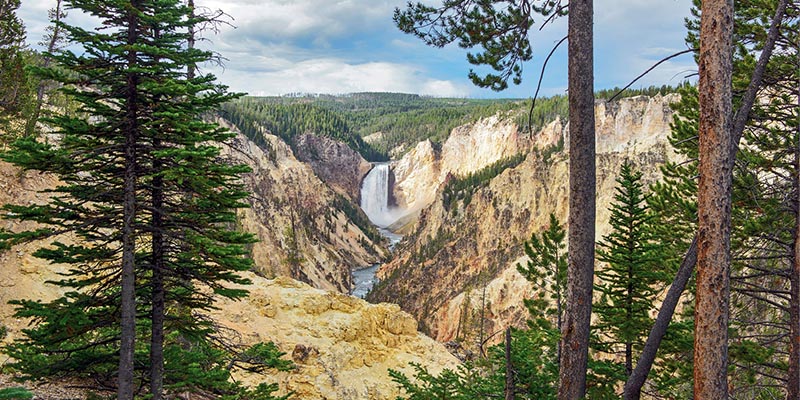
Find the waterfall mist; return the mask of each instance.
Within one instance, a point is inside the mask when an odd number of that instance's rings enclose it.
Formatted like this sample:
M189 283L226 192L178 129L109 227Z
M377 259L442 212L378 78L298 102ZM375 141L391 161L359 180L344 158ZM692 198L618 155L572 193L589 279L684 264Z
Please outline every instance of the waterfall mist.
M390 169L388 163L381 163L375 165L362 182L361 193L361 207L372 223L381 228L386 228L405 214L403 210L389 205L390 189Z

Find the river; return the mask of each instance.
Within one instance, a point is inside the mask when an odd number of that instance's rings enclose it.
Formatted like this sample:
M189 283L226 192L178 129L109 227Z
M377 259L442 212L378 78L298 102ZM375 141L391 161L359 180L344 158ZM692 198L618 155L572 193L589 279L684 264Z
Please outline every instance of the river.
M399 218L405 212L389 205L389 180L390 169L388 163L376 163L374 167L367 175L362 182L361 195L361 208L377 228L380 233L389 240L389 251L393 250L397 243L402 239L402 235L392 232L386 228ZM381 264L376 264L369 267L353 270L352 274L354 285L350 294L363 299L378 281L375 273Z

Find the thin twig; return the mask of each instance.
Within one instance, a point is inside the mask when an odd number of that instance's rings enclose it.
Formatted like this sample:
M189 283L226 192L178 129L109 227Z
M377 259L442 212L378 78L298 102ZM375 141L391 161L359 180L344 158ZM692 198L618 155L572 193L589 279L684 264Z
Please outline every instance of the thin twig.
M563 16L563 10L569 7L567 6L560 5L560 1L554 8L552 13L542 24L539 28L539 31L543 30L543 29L547 24L552 22L559 16Z
M699 49L688 49L671 55L667 57L662 59L649 68L644 72L631 81L630 83L620 90L608 100L608 103L612 101L620 95L627 89L640 79L664 62L676 57L690 52L695 52Z
M540 75L534 97L533 97L531 105L529 112L528 125L528 129L531 137L533 133L532 120L532 116L536 100L537 100L546 67L551 57L558 48L569 36L565 36L553 47L544 62Z

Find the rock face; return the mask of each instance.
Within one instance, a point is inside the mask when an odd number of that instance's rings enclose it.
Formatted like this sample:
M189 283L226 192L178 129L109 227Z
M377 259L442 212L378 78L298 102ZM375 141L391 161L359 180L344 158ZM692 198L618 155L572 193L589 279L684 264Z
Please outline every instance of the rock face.
M344 194L332 190L315 172L312 167L296 159L291 149L276 136L265 134L266 146L261 148L240 134L235 139L228 156L251 167L253 172L244 175L244 183L252 195L248 201L252 207L241 211L240 223L243 230L256 234L260 241L252 246L251 253L261 273L268 277L289 276L310 284L315 287L349 293L352 285L351 269L375 264L387 255L386 249L365 235L366 225L363 229L340 209L347 201ZM360 157L338 149L344 160L341 168L356 171L363 161ZM319 162L320 168L332 168L334 157L329 157L327 162ZM320 142L337 150L336 145L321 140ZM304 142L309 147L314 140L310 138ZM351 211L361 212L357 207L352 206Z
M545 228L551 212L566 226L568 199L568 167L566 154L559 152L545 157L541 151L530 153L525 161L495 177L486 187L477 189L466 207L462 200L445 209L440 192L417 197L434 201L420 213L416 230L398 247L394 259L378 272L384 281L370 294L373 300L397 302L419 320L425 332L440 341L486 338L510 325L521 326L528 315L521 301L532 294L530 286L515 269L516 263L525 261L522 243ZM608 206L613 196L619 165L627 159L643 172L646 184L660 177L658 167L671 155L666 142L672 114L668 104L677 99L673 96L626 98L613 104L598 103L596 109L597 133L598 239L608 232ZM527 142L514 129L499 121L457 130L470 138L454 134L442 147L442 156L437 158L424 142L404 161L425 173L398 173L398 187L425 189L424 180L429 178L439 188L446 172L466 173L524 149L543 149L563 139L568 144L568 130L558 120L546 126ZM499 140L496 149L490 148L494 140ZM467 152L458 158L457 151ZM452 148L452 156L444 156Z
M349 197L355 204L359 203L361 181L370 169L372 165L365 160L355 151L343 143L330 138L309 133L305 133L294 138L295 152L298 160L309 165L320 179L337 191Z
M428 140L421 142L393 165L395 179L394 194L399 206L412 211L420 210L433 202L441 185L449 174L465 174L476 171L502 158L510 156L530 147L533 141L518 132L517 126L499 116L493 116L454 129L440 149L435 148L434 144Z
M441 344L417 332L417 322L395 304L374 304L349 296L318 290L288 278L269 280L250 275L255 284L249 288L251 297L239 302L224 300L220 303L221 309L215 316L223 325L243 333L243 339L247 344L273 340L294 362L296 370L284 373L271 373L268 377L252 375L240 376L243 382L254 385L265 381L278 383L283 391L294 391L296 399L327 399L346 400L351 399L390 400L400 394L397 387L388 377L388 368L399 370L411 375L410 362L420 363L438 374L443 368L455 368L459 363Z

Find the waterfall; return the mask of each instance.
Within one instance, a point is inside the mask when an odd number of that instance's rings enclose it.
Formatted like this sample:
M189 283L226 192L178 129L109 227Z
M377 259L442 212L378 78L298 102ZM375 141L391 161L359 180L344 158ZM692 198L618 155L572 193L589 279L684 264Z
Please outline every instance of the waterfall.
M372 223L379 227L385 228L397 219L395 210L389 208L389 193L390 171L388 163L378 163L373 168L363 180L361 191L361 207Z
M387 227L404 215L403 210L389 206L390 189L390 169L388 163L377 163L362 181L361 192L361 207L372 223L377 226L380 233L389 240L389 247L390 251L401 240L402 235L389 231ZM352 271L354 285L351 294L361 298L365 297L377 281L375 274L381 264L376 264L368 267Z

